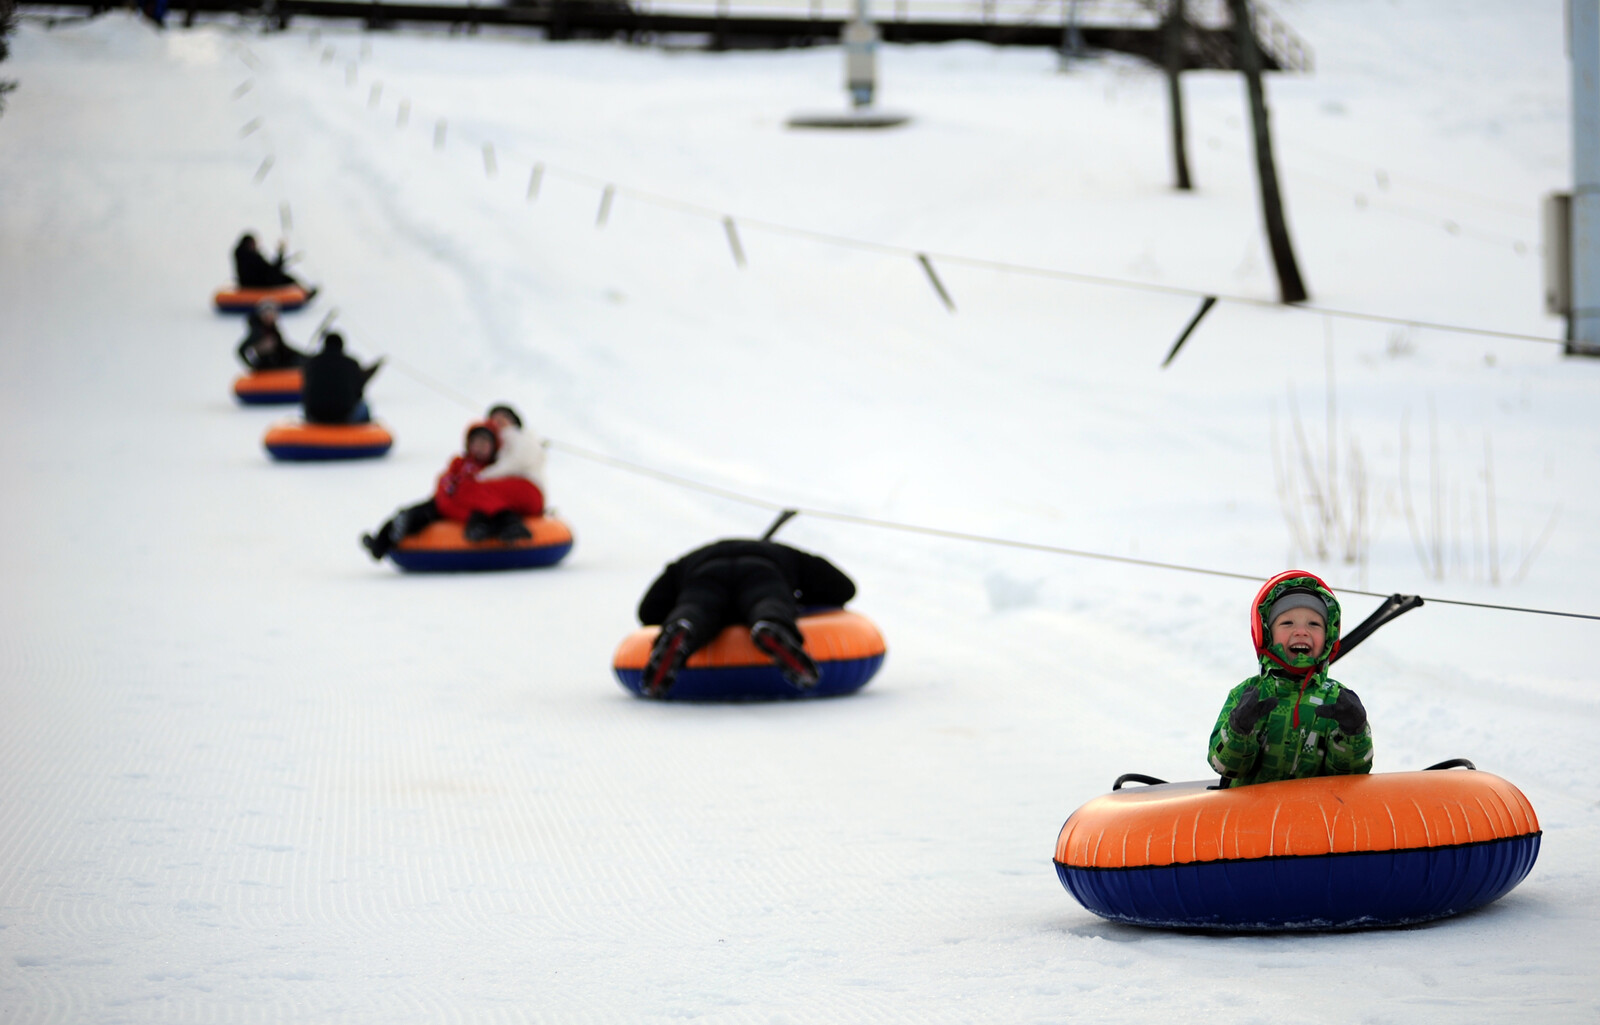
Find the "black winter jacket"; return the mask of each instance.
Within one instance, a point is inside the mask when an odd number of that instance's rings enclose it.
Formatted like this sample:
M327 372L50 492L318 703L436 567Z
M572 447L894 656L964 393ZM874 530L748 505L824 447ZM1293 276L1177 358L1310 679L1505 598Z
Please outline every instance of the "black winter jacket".
M247 336L238 346L237 353L241 361L253 370L283 369L301 366L307 361L307 355L289 346L278 329L264 324L256 312L252 310L249 315ZM260 347L259 343L268 336L274 337L278 344L269 351Z
M243 288L271 288L298 283L284 271L282 266L284 258L281 253L274 261L268 261L258 249L249 248L242 239L232 252L238 284Z
M363 369L356 360L341 352L331 352L326 349L307 360L303 365L302 402L305 419L310 422L331 423L345 423L362 400L365 384L378 371L378 364Z
M822 607L842 606L855 596L856 590L852 580L825 558L772 541L731 539L719 541L688 553L666 567L662 573L649 587L638 608L639 621L646 625L661 624L670 612L685 581L694 574L721 560L749 557L758 557L773 563L793 590L797 602L803 606Z

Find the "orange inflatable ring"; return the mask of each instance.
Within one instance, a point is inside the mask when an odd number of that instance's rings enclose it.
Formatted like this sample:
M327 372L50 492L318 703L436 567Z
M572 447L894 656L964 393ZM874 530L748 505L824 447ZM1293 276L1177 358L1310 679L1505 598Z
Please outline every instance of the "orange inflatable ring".
M754 644L746 626L728 626L710 644L692 654L665 697L672 701L745 701L836 696L860 690L877 671L886 656L886 644L875 623L849 610L833 609L804 614L797 620L806 651L818 665L819 677L816 687L803 691L788 683L766 654ZM614 655L613 668L618 681L632 693L643 696L642 673L660 627L651 625L626 636Z
M389 557L401 569L416 572L446 572L499 570L550 566L562 560L573 548L573 534L568 525L551 515L522 520L533 536L529 539L512 542L468 542L463 535L463 525L452 521L438 521L402 541L389 552Z
M316 424L299 421L286 421L273 426L266 433L263 442L272 458L287 461L315 461L372 458L387 454L393 443L393 436L387 429L376 423L350 424Z
M1496 900L1524 878L1536 859L1541 835L1536 815L1526 797L1510 782L1483 771L1423 771L1299 779L1218 790L1203 781L1114 790L1078 808L1060 830L1054 860L1063 886L1089 910L1110 919L1144 925L1241 930L1340 928L1413 923L1453 914Z
M238 401L247 405L274 405L300 403L302 388L302 371L298 368L279 369L254 371L237 378L233 385L233 392Z
M220 289L214 295L214 303L218 311L229 313L248 313L263 301L270 300L276 302L282 311L292 311L305 305L308 300L306 290L297 285L267 288L249 288L233 287Z

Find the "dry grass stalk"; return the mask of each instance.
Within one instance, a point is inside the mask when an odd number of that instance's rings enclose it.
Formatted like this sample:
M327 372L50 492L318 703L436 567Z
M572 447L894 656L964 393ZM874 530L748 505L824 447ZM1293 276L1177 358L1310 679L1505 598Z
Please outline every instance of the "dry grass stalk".
M1411 438L1409 409L1402 417L1400 444L1400 487L1404 511L1416 555L1426 575L1441 582L1453 571L1474 581L1486 581L1492 586L1522 581L1551 535L1561 512L1560 504L1553 509L1536 541L1525 547L1516 571L1507 579L1504 573L1492 438L1487 429L1484 434L1482 520L1476 494L1463 494L1461 483L1447 481L1439 443L1436 411L1430 398L1428 507L1425 526L1414 501L1411 474ZM1464 550L1462 524L1465 517L1470 534Z

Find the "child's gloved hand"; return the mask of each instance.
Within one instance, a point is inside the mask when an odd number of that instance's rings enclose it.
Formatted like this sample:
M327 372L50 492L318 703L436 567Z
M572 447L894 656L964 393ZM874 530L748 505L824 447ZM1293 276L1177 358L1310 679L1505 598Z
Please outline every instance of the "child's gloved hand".
M1346 735L1355 735L1367 724L1367 714L1357 695L1351 690L1342 688L1338 697L1331 705L1320 706L1316 712L1316 717L1333 719Z
M1279 698L1263 699L1258 687L1248 689L1230 714L1228 722L1230 730L1239 734L1250 734L1264 717L1279 705Z

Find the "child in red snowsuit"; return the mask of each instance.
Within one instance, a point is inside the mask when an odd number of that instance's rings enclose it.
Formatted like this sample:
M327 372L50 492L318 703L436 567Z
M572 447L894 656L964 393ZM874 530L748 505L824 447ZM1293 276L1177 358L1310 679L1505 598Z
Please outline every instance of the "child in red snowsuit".
M499 435L492 423L475 423L467 432L464 453L455 457L438 480L433 501L442 517L464 524L464 537L471 542L494 540L509 542L527 539L532 536L523 522L523 517L538 517L544 512L544 499L541 490L527 478L515 476L480 480L481 472L495 461L499 446Z

